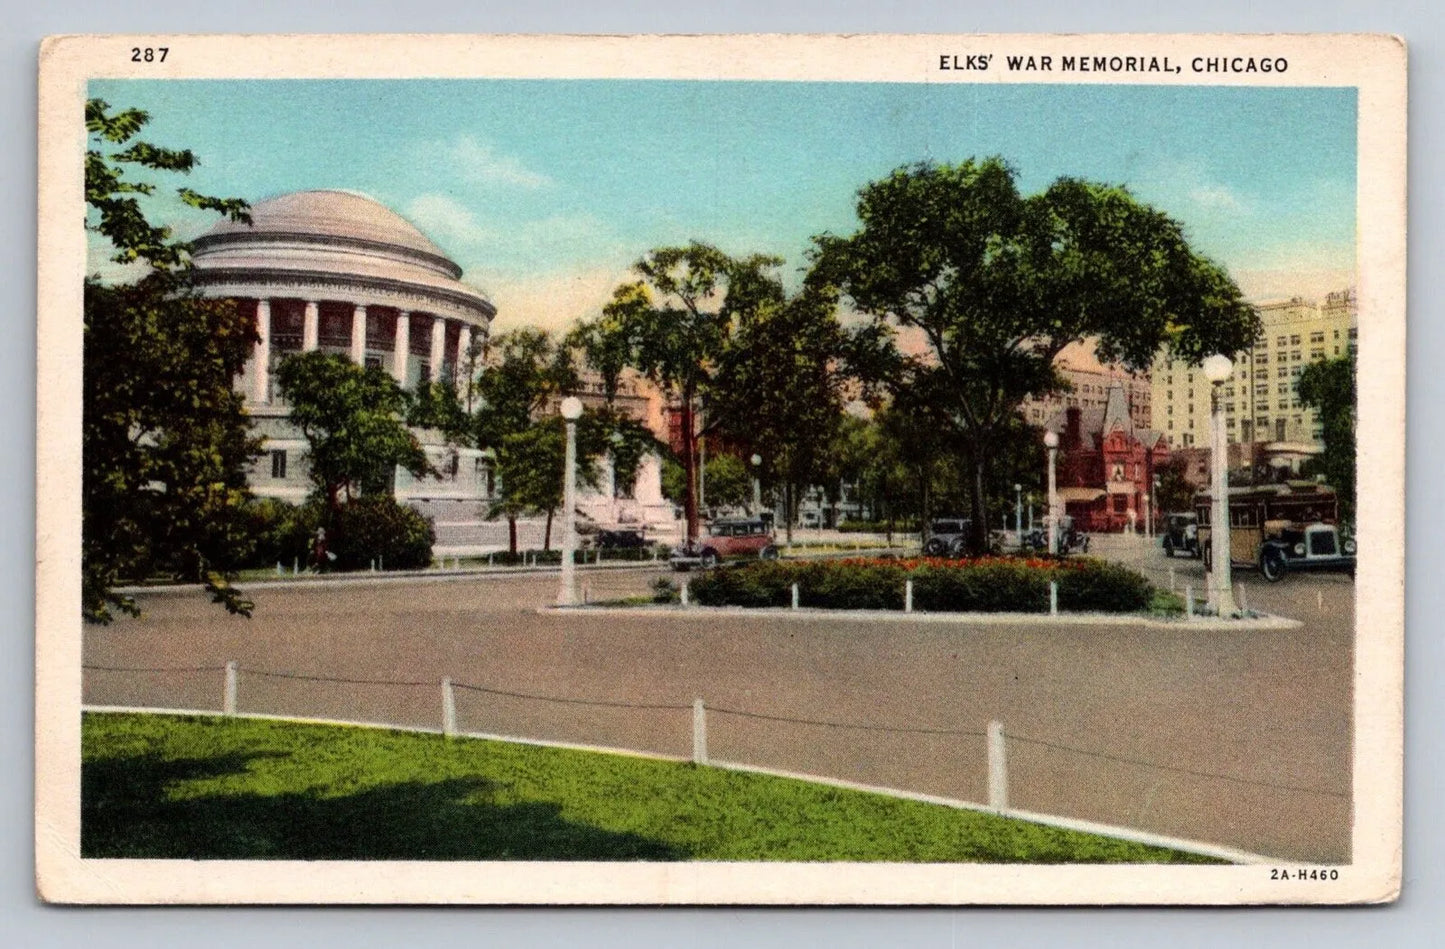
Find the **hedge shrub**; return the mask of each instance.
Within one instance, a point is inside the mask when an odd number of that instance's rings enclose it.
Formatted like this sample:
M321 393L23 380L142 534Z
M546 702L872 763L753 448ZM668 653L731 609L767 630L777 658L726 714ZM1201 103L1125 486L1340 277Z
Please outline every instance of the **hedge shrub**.
M1057 561L1029 558L990 557L971 560L857 558L803 562L763 561L697 574L688 585L693 600L707 606L779 607L791 605L792 585L798 584L800 606L837 609L900 610L904 604L906 579L913 579L915 609L939 612L1046 612L1049 607L1049 582L1058 581L1061 611L1134 612L1148 609L1154 589L1144 577L1125 567L1090 558Z
M288 567L294 563L305 565L309 562L317 528L321 523L321 508L318 504L295 505L274 498L257 498L248 503L246 511L249 536L252 542L251 551L242 564L243 567L264 568L280 563Z
M342 507L327 534L329 551L337 558L329 564L330 569L347 570L367 569L374 559L387 570L424 568L430 565L435 537L432 520L386 495L357 497Z
M950 612L1044 612L1049 607L1049 582L1060 570L1056 567L1039 568L1029 566L1027 561L998 558L975 561L961 561L957 567L947 563L924 565L913 571L915 608L927 611Z

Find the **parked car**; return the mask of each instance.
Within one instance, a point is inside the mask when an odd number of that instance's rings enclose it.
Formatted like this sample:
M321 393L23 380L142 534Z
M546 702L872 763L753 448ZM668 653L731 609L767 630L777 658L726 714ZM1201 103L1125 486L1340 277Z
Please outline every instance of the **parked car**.
M1200 556L1200 546L1198 538L1198 517L1194 512L1186 513L1170 513L1165 515L1162 544L1166 556L1174 557L1177 552L1196 558Z
M675 570L686 570L693 566L708 568L714 567L725 561L756 559L775 559L780 555L769 525L761 518L721 519L712 522L694 542L681 544L673 552L669 560Z
M642 530L635 528L616 528L614 529L599 529L593 541L595 547L603 549L634 549L646 547L649 543L644 536Z
M1078 529L1071 515L1064 515L1060 519L1057 535L1058 553L1063 556L1075 550L1087 553L1090 545L1090 538L1088 534ZM1026 538L1026 543L1031 545L1036 552L1044 553L1048 552L1048 539L1047 522L1043 527L1035 528Z
M923 546L923 553L929 556L957 556L966 550L971 527L971 519L947 518L931 520L928 537Z

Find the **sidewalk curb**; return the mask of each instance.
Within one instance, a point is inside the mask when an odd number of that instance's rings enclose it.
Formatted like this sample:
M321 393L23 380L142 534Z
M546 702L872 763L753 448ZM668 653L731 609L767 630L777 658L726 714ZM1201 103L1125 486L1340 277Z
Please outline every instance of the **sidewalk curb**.
M354 573L285 575L277 578L256 578L235 581L234 586L241 589L287 589L315 587L381 585L404 582L423 583L530 576L559 575L561 566L554 564L535 566L505 566L464 569L431 569L420 571L363 571ZM152 585L136 585L116 588L116 592L129 595L157 593L174 594L201 591L200 583L184 584L167 583ZM649 570L664 567L665 562L641 561L577 565L579 576L596 571Z
M636 616L673 616L689 619L707 619L743 617L804 620L839 619L866 622L901 622L979 626L1020 626L1035 625L1087 627L1124 625L1179 632L1210 631L1248 632L1293 630L1304 627L1303 621L1265 614L1253 619L1221 620L1208 617L1189 619L1168 619L1128 614L1080 613L975 613L915 612L805 608L763 608L660 605L616 607L596 606L554 606L537 608L539 614L564 614Z

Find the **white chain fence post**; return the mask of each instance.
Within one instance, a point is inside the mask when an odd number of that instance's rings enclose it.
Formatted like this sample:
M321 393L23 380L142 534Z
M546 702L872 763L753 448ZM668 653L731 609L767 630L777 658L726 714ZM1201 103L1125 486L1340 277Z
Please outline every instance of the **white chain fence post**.
M1057 581L1050 581L1050 616L1058 616L1058 586Z
M458 732L454 687L450 677L444 677L441 683L442 690L443 734L447 737L455 737Z
M798 582L792 583L791 592L791 609L795 610L799 609L800 595Z
M705 706L702 698L695 698L693 705L693 763L697 765L706 765L708 761Z
M235 715L237 711L238 673L238 661L233 660L226 662L223 698L223 715Z
M1005 740L1002 721L992 720L988 726L987 737L988 783L989 807L997 811L1003 811L1008 809L1008 783Z
M913 612L913 580L909 578L905 580L905 597L904 610L907 614Z

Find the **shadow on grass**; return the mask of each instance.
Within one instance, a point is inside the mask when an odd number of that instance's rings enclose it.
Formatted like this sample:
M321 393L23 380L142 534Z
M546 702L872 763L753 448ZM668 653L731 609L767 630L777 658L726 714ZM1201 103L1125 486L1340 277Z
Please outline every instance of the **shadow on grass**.
M251 759L274 754L226 754L210 758L166 759L153 755L106 757L84 763L82 773L82 856L97 858L363 860L684 860L691 855L682 848L634 834L613 832L560 818L560 806L545 801L500 805L488 801L496 787L482 778L402 782L329 798L310 793L216 794L173 800L167 792L177 782L245 772Z

